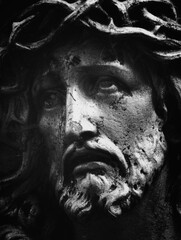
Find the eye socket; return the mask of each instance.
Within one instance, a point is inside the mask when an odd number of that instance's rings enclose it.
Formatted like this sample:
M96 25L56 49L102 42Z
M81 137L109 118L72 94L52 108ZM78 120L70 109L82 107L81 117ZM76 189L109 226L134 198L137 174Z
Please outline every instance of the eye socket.
M51 92L46 92L42 98L42 107L45 109L51 109L56 107L60 105L62 105L62 99L63 101L61 94L57 92L53 91L49 91Z
M118 87L118 82L117 84L115 79L108 76L105 76L100 78L99 79L96 85L96 89L98 93L110 94L115 93L119 90Z

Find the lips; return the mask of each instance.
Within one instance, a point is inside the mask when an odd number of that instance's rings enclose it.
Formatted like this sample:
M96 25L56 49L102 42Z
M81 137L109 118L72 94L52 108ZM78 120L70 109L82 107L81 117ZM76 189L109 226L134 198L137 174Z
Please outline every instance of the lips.
M102 162L99 159L98 161L94 161L80 164L75 167L73 171L73 174L74 178L81 178L85 176L86 176L87 173L90 173L96 175L104 175L106 173L110 172L114 172L114 168L106 163Z
M119 174L123 177L126 175L127 171L127 167L125 164L125 159L120 159L120 157L113 153L111 153L103 149L92 149L84 147L84 146L80 148L77 148L75 144L71 144L67 149L63 157L63 172L64 180L65 182L70 181L73 177L77 177L85 175L88 172L95 174L103 175L106 172L114 171L114 169L119 169Z

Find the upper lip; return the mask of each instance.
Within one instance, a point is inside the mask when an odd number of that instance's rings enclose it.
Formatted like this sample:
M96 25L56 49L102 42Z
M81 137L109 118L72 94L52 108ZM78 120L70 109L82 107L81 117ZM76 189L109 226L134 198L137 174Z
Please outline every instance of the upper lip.
M100 148L100 149L97 150L84 147L78 148L77 149L76 144L71 144L66 150L63 156L63 176L66 178L63 180L69 179L72 173L74 168L79 165L82 164L90 162L103 162L112 166L113 167L118 166L121 176L124 177L127 173L127 166L125 163L125 159L120 158L116 153L110 152Z

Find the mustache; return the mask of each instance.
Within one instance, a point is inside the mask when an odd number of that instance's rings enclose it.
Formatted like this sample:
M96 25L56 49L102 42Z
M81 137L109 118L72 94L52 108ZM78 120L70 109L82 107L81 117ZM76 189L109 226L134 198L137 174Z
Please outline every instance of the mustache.
M97 151L102 150L108 153L113 156L115 155L118 159L123 165L126 171L127 169L128 171L128 165L122 152L119 148L119 147L114 144L108 137L104 136L101 136L91 140L85 143L85 147L88 149L92 149L97 150Z
M119 147L114 144L109 138L104 135L102 135L83 142L75 142L68 146L63 155L62 160L63 164L62 171L62 175L64 178L67 176L67 172L70 172L72 166L76 164L81 159L88 159L89 162L91 162L98 158L98 160L101 159L101 161L105 160L110 164L116 164L119 168L121 171L123 176L125 176L128 172L128 165L124 156L122 152Z

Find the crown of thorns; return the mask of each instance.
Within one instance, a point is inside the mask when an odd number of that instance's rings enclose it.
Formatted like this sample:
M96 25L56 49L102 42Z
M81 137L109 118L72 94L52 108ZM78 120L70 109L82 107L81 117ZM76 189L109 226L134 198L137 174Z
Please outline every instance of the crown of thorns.
M8 41L8 46L17 46L15 47L31 50L35 50L50 42L57 34L61 34L62 29L73 22L79 22L89 27L108 34L116 36L126 36L133 35L155 43L158 46L153 50L156 55L166 60L173 60L181 57L181 26L178 24L176 12L174 7L170 0L128 0L124 1L120 0L80 0L76 1L68 0L40 0L26 9L12 24L12 29Z

